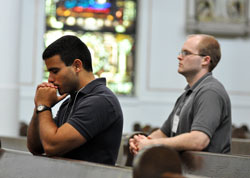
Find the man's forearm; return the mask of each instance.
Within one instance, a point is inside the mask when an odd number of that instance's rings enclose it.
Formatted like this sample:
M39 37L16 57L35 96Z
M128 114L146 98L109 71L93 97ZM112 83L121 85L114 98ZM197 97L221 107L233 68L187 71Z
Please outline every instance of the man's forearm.
M30 152L36 155L36 154L40 154L44 153L47 155L51 155L50 150L51 148L55 149L58 144L56 137L57 127L52 118L52 116L51 111L46 111L40 112L38 115L35 110L34 113L28 129L28 134L27 145ZM57 155L59 154L58 152Z
M59 156L64 154L68 152L73 149L78 147L86 142L86 140L74 127L67 123L63 124L62 126L58 128L54 121L52 117L51 111L46 111L40 112L38 118L39 122L39 126L40 136L44 150L45 154L49 156Z
M41 143L39 132L39 121L37 117L37 116L35 109L30 123L28 128L27 139L27 146L29 150L32 154L40 154L44 153L43 147Z
M159 129L155 131L149 135L149 138L155 139L160 138L166 138L167 136Z
M55 142L56 139L55 138L57 131L58 128L52 118L52 116L51 111L44 111L39 114L38 119L40 123L39 124L39 131L41 140L44 147L48 146L49 145L53 145L57 144Z
M153 144L164 144L173 148L179 151L188 150L197 151L201 151L205 148L206 148L210 141L209 137L204 133L199 131L193 131L189 133L185 133L174 137L164 138L157 139L153 140Z

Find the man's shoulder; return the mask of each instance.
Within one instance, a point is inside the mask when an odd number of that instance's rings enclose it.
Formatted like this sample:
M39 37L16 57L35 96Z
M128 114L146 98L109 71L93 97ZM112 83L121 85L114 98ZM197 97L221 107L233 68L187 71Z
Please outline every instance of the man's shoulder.
M77 104L78 102L78 106L89 106L97 108L102 107L102 108L106 108L112 106L112 107L115 106L120 105L119 102L118 98L111 92L101 91L95 91L83 96L78 98L76 102Z
M92 81L84 88L79 92L82 93L88 96L97 95L110 94L115 96L115 95L106 85L106 79L104 78L98 78Z
M202 83L202 84L196 92L196 96L200 96L204 94L205 93L207 93L206 97L207 96L211 96L209 97L215 96L224 100L228 102L230 101L229 95L228 94L225 88L221 82L217 79L212 76L209 76L206 80L206 81Z
M226 90L223 84L217 79L211 75L212 76L208 76L201 84L199 88L201 90L212 90L216 92L226 92Z

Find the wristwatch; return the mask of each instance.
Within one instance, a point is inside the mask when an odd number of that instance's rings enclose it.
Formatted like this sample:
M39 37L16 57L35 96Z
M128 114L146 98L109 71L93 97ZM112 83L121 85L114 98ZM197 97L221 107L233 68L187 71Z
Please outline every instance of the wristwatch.
M51 108L44 105L38 105L36 109L36 113L39 113L46 110L50 110L51 112Z

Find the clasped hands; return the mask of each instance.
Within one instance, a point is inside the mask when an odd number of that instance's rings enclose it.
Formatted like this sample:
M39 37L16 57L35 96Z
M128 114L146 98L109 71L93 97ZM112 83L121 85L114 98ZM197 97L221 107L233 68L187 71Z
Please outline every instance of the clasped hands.
M134 137L130 139L129 140L129 149L131 153L135 155L136 154L143 148L146 146L151 145L152 143L152 139L149 137L147 137L143 135L139 134L140 135L134 135Z
M34 100L36 106L41 105L45 105L49 107L52 107L67 96L67 94L66 94L59 96L57 94L57 89L59 88L52 83L43 82L37 86L36 92Z

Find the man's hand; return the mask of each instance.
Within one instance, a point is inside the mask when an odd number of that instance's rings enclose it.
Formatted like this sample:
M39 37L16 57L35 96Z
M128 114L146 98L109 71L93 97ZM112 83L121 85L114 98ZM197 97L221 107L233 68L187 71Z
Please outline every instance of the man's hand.
M134 137L136 144L136 146L138 150L139 151L145 147L152 144L152 140L150 138L143 135L137 135Z
M39 85L38 86L36 91L35 100L34 98L35 104L36 106L41 105L45 105L49 107L52 107L67 96L67 94L61 95L63 96L58 96L57 93L57 86L56 86L51 83L47 83L45 82Z
M143 135L138 134L140 135L135 135L134 137L129 140L129 148L131 153L133 154L137 154L139 150L140 150L144 147L150 144L149 141L150 141L150 137L147 137Z
M129 147L130 153L135 155L136 154L138 153L138 149L136 145L136 142L134 138L130 138L132 139L129 139Z

